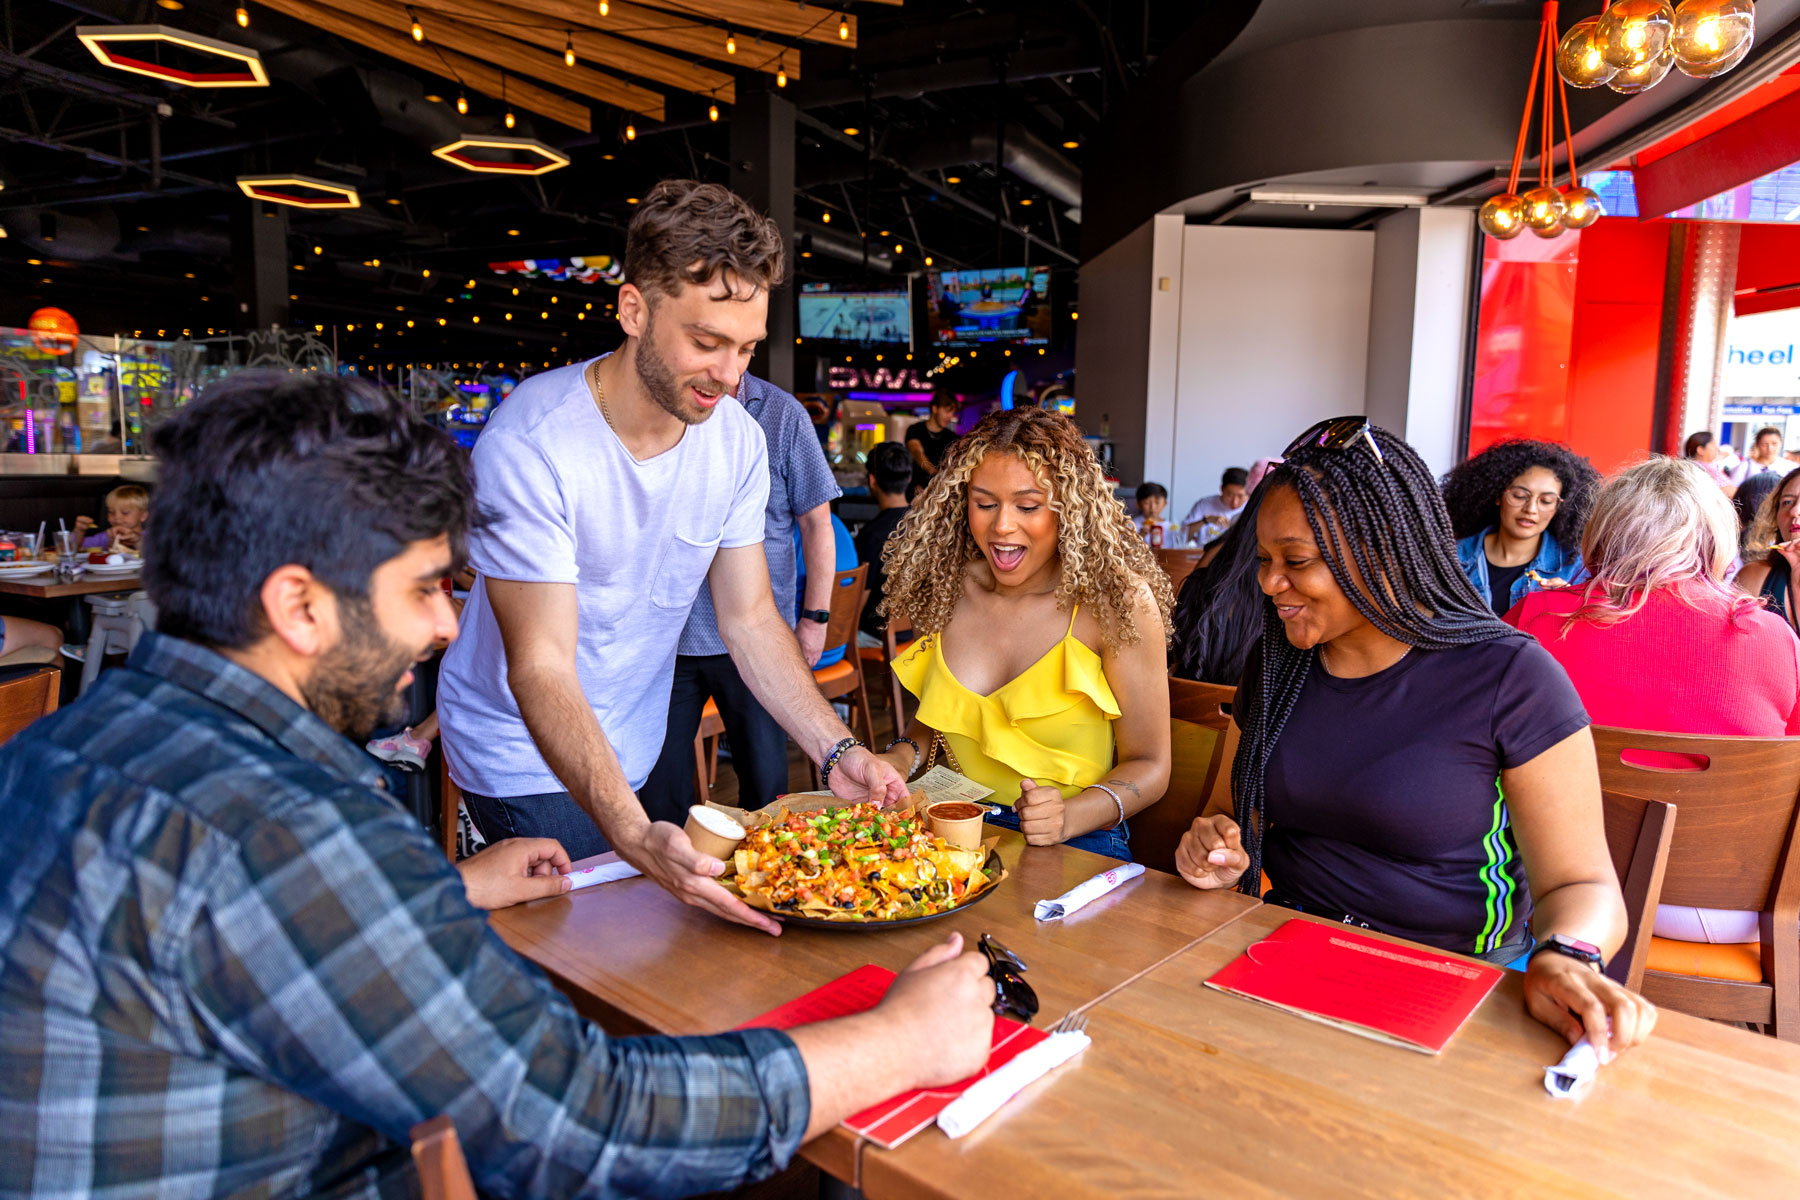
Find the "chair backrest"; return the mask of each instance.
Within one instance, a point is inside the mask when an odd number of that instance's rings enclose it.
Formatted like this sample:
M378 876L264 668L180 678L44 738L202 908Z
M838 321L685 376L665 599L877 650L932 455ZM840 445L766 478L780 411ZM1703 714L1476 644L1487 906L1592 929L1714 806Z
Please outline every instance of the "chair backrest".
M411 1154L419 1175L422 1200L477 1200L477 1195L453 1123L447 1115L440 1115L411 1128Z
M884 638L887 659L890 663L899 657L902 635L909 635L913 632L910 620L898 616L888 618L885 629ZM911 641L910 635L904 640Z
M854 640L862 608L867 570L867 564L835 573L829 607L830 619L827 626L824 650L828 651L847 646Z
M37 719L57 709L61 680L60 666L45 665L33 667L0 679L0 742L4 742Z
M1593 730L1602 790L1678 805L1680 816L1679 828L1671 843L1660 903L1720 909L1770 911L1778 901L1800 902L1800 855L1794 852L1800 791L1800 738L1715 737L1647 732L1596 726ZM1661 756L1681 756L1697 764L1687 768L1644 765L1622 757L1633 750Z
M1184 581L1198 566L1204 553L1203 549L1183 548L1181 549L1158 549L1152 551L1164 571L1170 578L1172 586L1178 591Z
M1607 844L1622 888L1628 920L1626 940L1608 963L1606 975L1632 990L1641 990L1657 906L1660 901L1677 810L1673 804L1603 790L1603 814Z
M1235 688L1170 677L1171 771L1169 785L1162 798L1130 819L1130 841L1134 860L1163 871L1174 873L1174 855L1181 838L1222 788L1228 801L1230 763L1239 739L1228 709L1235 697Z

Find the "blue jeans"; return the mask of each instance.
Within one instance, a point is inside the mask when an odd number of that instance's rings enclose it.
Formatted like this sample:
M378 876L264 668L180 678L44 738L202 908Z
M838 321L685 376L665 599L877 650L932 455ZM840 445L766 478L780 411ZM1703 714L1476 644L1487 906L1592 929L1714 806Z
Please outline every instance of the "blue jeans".
M547 837L556 839L572 859L580 859L606 852L612 848L591 817L565 792L560 792L501 798L488 797L464 791L463 801L474 824L489 843L513 837Z
M1124 825L1114 829L1103 829L1069 838L1062 844L1095 854L1128 862L1132 860L1128 842L1128 830ZM986 822L1017 831L1020 827L1016 813L1010 807L1001 807L999 811L986 816Z

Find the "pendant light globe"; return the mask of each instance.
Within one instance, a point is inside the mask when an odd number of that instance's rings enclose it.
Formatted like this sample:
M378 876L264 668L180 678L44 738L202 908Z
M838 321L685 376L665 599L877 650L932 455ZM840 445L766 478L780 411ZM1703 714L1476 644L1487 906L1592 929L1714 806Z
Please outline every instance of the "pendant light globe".
M1709 78L1725 73L1740 63L1749 52L1754 42L1754 8L1752 0L1684 0L1676 10L1672 42L1676 68L1686 75L1697 78Z
M1564 190L1563 195L1565 209L1562 221L1564 228L1580 230L1590 226L1604 214L1603 202L1597 192L1584 186L1576 186Z
M1534 233L1547 237L1554 236L1561 230L1566 209L1566 204L1562 193L1553 186L1540 186L1524 193L1521 198L1523 224Z
M1599 87L1610 81L1619 69L1606 60L1604 42L1599 33L1599 16L1593 16L1576 22L1563 36L1558 47L1556 62L1558 73L1569 86L1582 89Z
M1667 45L1660 56L1637 68L1621 70L1605 85L1610 89L1621 94L1630 95L1646 91L1660 83L1670 72L1676 63L1672 45Z
M1520 196L1508 193L1503 193L1491 198L1482 205L1478 215L1478 223L1489 236L1499 240L1508 240L1520 234L1524 228L1524 202Z
M1598 32L1603 40L1606 60L1621 71L1638 69L1661 57L1669 47L1674 27L1674 11L1668 0L1615 0L1599 18Z

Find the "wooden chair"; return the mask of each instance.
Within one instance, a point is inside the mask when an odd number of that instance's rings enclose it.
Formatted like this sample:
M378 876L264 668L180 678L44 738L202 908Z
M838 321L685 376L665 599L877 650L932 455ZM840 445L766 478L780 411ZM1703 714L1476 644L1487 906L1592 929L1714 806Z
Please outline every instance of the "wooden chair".
M1229 713L1236 688L1169 677L1172 761L1169 786L1162 798L1130 819L1130 844L1134 861L1173 874L1175 849L1196 818L1216 805L1230 812L1230 770L1239 740L1239 732Z
M853 569L835 572L825 643L826 651L843 646L845 652L840 661L813 671L815 684L826 701L844 699L853 710L850 728L867 744L873 746L874 737L869 699L859 656L855 651L855 634L862 607L867 565L860 565ZM815 765L813 775L817 787L818 773Z
M60 666L43 664L29 664L0 676L0 744L8 740L35 720L57 710L61 682Z
M912 628L910 622L902 618L891 618L884 629L883 645L879 647L857 646L858 654L866 667L878 664L887 674L888 698L896 736L904 735L907 727L904 701L905 691L892 669L892 665L902 652L903 643L909 646L912 639Z
M1621 884L1628 918L1627 939L1607 964L1606 975L1634 991L1641 991L1675 823L1676 806L1664 802L1603 790L1603 814L1607 843Z
M411 1154L419 1176L422 1200L477 1200L477 1193L451 1119L446 1115L440 1115L415 1125L411 1128Z
M1200 564L1205 551L1197 548L1184 548L1182 549L1153 549L1153 553L1165 572L1169 577L1173 588L1178 591L1185 580Z
M441 844L446 855L453 864L457 861L459 814L462 796L458 787L451 777L448 768L447 757L444 753L440 734L438 750L440 795L439 811Z
M701 804L706 802L715 783L719 740L726 731L715 699L709 698L704 706L694 745L695 761L695 802Z
M1670 844L1660 903L1761 913L1759 942L1734 948L1651 937L1641 990L1652 1002L1697 1016L1762 1025L1783 1040L1800 1040L1800 745L1800 738L1705 737L1594 727L1602 790L1678 805L1681 819ZM1622 758L1628 752L1685 757L1692 766L1642 765Z

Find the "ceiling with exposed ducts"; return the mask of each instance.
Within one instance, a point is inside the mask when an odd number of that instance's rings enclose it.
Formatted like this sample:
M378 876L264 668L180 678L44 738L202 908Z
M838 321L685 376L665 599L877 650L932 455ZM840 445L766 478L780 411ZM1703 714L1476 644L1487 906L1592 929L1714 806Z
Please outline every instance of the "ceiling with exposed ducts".
M797 105L796 280L855 280L943 265L1049 264L1072 274L1078 257L1083 147L1113 101L1138 82L1158 53L1199 11L1232 6L1074 0L866 0L829 4L781 0L608 0L517 0L154 0L5 0L0 81L0 324L17 324L40 303L70 308L91 332L229 329L234 321L232 223L248 206L237 180L257 176L266 192L330 198L314 186L356 192L358 207L289 207L286 211L294 325L409 320L496 348L568 346L588 303L603 313L609 287L548 279L501 279L489 262L619 255L634 201L661 177L729 178L730 126L739 97L770 89ZM254 53L268 86L203 87L168 81L223 70L205 48L213 43ZM84 44L81 30L162 27L179 39ZM512 169L511 139L529 139L540 175ZM490 172L453 159L498 159Z

